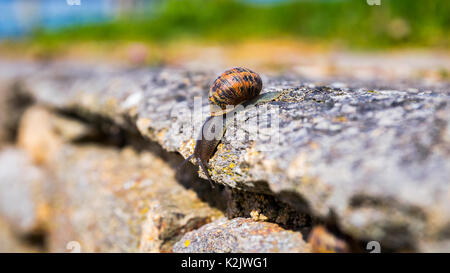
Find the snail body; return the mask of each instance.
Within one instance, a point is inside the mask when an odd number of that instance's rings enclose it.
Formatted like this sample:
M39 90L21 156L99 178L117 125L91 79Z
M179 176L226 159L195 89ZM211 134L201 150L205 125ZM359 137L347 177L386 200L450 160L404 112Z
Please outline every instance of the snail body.
M209 159L213 156L215 150L225 132L225 126L222 126L222 128L218 128L212 133L213 137L205 135L212 131L211 127L217 122L223 122L222 116L209 116L203 125L200 133L200 137L196 140L196 144L194 149L194 153L187 158L185 160L181 165L183 165L192 158L195 158L213 187L214 187L213 183L208 171L208 163Z
M270 92L260 95L262 88L262 81L260 76L256 73L246 68L241 67L237 67L226 71L219 76L211 86L209 98L211 114L206 120L201 129L200 135L196 141L194 152L179 166L183 165L193 157L198 163L213 187L213 182L208 172L208 160L212 157L217 146L220 142L225 132L228 125L233 118L233 112L242 110L242 108L236 108L237 105L247 106L270 101L275 99L282 93L278 92ZM231 118L227 118L228 114Z

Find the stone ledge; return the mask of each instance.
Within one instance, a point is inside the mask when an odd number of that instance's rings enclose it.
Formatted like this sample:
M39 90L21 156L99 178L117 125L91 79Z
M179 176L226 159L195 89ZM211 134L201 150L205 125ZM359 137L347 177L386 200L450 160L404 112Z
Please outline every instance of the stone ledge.
M264 77L265 91L281 91L284 95L276 102L270 103L267 112L279 108L281 142L268 150L265 141L241 142L234 138L239 127L229 129L210 164L213 179L217 182L240 189L277 195L294 206L305 209L305 203L313 215L324 217L335 215L339 225L348 233L358 238L379 240L395 249L422 247L423 243L450 239L445 235L450 223L449 185L450 177L450 102L448 85L438 88L422 86L418 88L393 84L391 90L370 89L358 82L318 85L307 81L289 80L273 77ZM24 88L37 102L53 108L70 110L86 116L95 115L107 117L123 127L137 128L142 135L158 143L167 151L178 151L186 157L193 152L193 137L178 133L180 128L193 122L188 115L171 115L173 109L185 107L193 109L193 97L203 95L203 111L208 112L206 96L209 85L215 77L215 73L193 72L167 69L159 70L132 70L85 68L57 66L35 73L32 77L23 79Z
M200 200L195 192L185 188L176 181L174 172L168 163L149 151L137 151L131 147L104 146L105 142L101 143L76 143L72 141L86 135L92 135L93 128L76 120L54 114L41 107L33 106L25 112L20 126L18 144L23 150L16 150L40 166L29 165L50 177L53 182L42 179L37 182L35 188L44 185L52 192L45 200L50 212L44 220L39 222L46 227L48 250L54 252L65 252L67 244L73 241L79 243L82 252L172 252L172 246L184 233L197 228L224 214ZM1 179L0 188L11 186L7 182L16 183L18 193L0 203L0 212L14 213L13 207L20 203L32 208L40 205L35 199L40 196L34 191L27 194L21 192L34 189L26 185L17 184L29 176L25 176L19 171L13 171L8 180ZM20 162L13 161L9 151L5 150L0 155L0 161L10 162L2 167L11 169L11 163L18 170L28 166ZM38 222L34 217L16 213L17 220ZM11 173L0 167L0 178ZM28 214L37 215L36 209L29 209ZM4 194L9 194L5 189Z
M203 226L201 228L186 234L174 245L173 252L192 253L243 253L257 253L276 252L285 253L289 252L300 253L304 253L311 252L310 246L303 240L301 233L284 230L275 224L263 222L255 222L249 219L241 218L235 218L229 221L225 218L221 218L211 223Z

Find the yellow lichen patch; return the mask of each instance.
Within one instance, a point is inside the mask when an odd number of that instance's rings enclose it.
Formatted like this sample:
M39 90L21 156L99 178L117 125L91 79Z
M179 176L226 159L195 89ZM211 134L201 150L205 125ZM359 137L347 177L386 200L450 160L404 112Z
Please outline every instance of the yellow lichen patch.
M366 92L376 94L377 92L373 90L369 90Z
M333 122L346 122L348 121L346 117L344 116L338 116L333 118Z
M184 155L186 157L191 156L189 155L193 154L195 147L195 140L193 139L191 139L186 142L182 142L179 149L180 153Z
M220 143L217 147L217 152L212 156L211 160L214 160L217 156L221 156L223 158L227 157L229 152L231 151L227 150L225 151L224 147L226 146L222 143Z
M259 213L260 212L256 210L252 210L250 213L251 218L256 221L258 217Z
M187 149L190 151L188 152L193 152L195 148L195 140L193 139L191 139L185 143L182 143L181 148L182 150Z
M146 214L149 210L149 208L147 207L142 208L139 212L141 213L139 214Z
M229 158L232 157L228 155L227 157L232 161L229 165L221 169L222 173L224 173L229 176L231 176L233 177L237 175L233 169L236 167L236 164L232 162L238 160L233 157L234 158Z
M255 221L267 221L268 219L268 217L264 215L258 210L252 210L250 213L251 218Z
M263 214L260 213L259 218L260 221L267 221L268 219L268 217Z

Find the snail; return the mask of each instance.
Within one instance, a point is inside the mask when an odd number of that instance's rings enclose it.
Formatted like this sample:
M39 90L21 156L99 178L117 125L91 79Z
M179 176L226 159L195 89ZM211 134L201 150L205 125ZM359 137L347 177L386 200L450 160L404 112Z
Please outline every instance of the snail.
M275 99L282 93L278 92L270 92L260 95L262 88L262 79L258 74L244 67L237 67L228 70L221 74L213 83L209 93L210 115L204 123L201 129L200 135L197 139L193 154L186 158L179 168L181 167L192 158L195 158L214 189L213 181L208 172L208 160L212 157L217 146L220 142L226 130L227 126L233 118L234 112L239 111L248 106L270 101ZM245 106L243 107L235 107L239 105Z

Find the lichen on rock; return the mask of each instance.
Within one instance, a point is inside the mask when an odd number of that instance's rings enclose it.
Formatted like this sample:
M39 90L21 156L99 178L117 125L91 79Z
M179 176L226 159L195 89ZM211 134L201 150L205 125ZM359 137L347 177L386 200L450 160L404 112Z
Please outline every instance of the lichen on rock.
M255 222L250 219L242 218L235 218L229 221L225 218L221 218L196 230L185 234L173 247L173 252L192 253L240 253L244 252L249 253L257 253L276 252L285 253L289 252L302 253L310 252L310 246L304 241L301 233L285 230L273 223L261 222Z
M275 91L284 94L277 100L257 107L257 111L246 111L246 127L238 123L228 129L219 147L209 163L212 178L217 183L245 192L271 195L299 211L324 220L332 218L344 232L360 240L378 240L389 250L420 250L443 246L442 251L448 251L445 244L434 243L449 241L447 229L450 224L450 177L450 99L448 82L432 85L413 83L345 81L331 81L319 83L296 77L271 77L265 78L263 92ZM37 103L49 108L74 112L88 120L94 116L102 116L123 129L135 132L157 144L166 152L177 152L186 157L192 152L197 131L208 114L207 91L216 73L187 71L180 69L108 69L92 67L67 67L51 64L45 71L37 71L33 76L20 79L24 89ZM274 142L263 137L251 140L238 138L240 134L258 130L271 137L267 130L268 118L258 121L258 111L269 117L276 117L278 124L278 139ZM270 214L259 211L266 217L271 220Z

